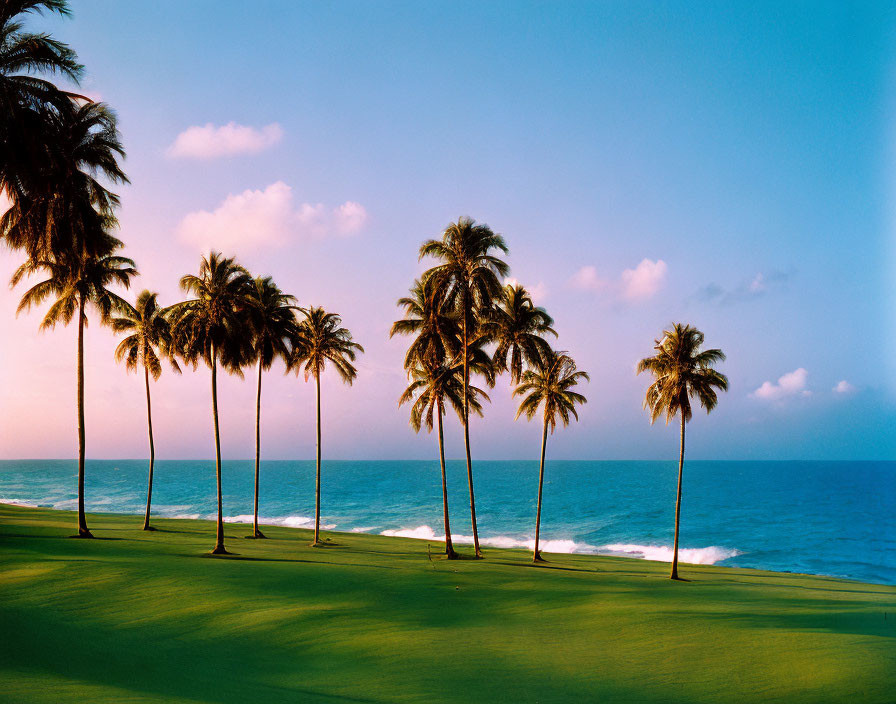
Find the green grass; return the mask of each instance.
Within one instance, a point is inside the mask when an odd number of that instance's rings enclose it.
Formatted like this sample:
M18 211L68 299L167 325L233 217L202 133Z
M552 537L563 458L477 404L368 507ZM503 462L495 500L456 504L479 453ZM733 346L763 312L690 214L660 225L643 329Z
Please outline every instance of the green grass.
M426 541L353 534L328 533L333 546L310 548L308 531L271 527L268 541L246 540L248 526L227 525L228 548L239 555L219 558L204 556L213 543L213 523L157 519L157 533L140 532L142 517L92 514L88 522L99 540L74 540L72 513L0 505L0 700L15 702L735 702L893 702L896 698L896 588L837 579L705 566L683 566L684 583L668 580L666 564L619 558L555 554L548 565L533 567L524 551L490 549L486 561L429 561Z

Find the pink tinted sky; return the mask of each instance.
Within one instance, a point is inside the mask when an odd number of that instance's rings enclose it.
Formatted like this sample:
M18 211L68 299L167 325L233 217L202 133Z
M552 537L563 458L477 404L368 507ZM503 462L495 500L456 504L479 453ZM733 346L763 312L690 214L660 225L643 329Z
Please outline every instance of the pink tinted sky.
M336 458L435 458L435 438L413 435L396 401L406 382L401 366L406 341L387 339L397 300L423 268L415 256L420 243L463 213L489 224L509 241L512 272L556 318L559 341L592 376L580 423L554 436L549 456L572 458L675 458L677 430L649 425L641 406L646 379L634 377L634 366L669 322L692 321L726 352L731 388L711 417L697 415L689 435L689 457L722 459L891 458L896 454L891 306L892 190L893 22L873 11L764 6L749 12L716 7L695 16L668 6L647 13L635 6L534 6L526 13L472 5L395 8L387 17L360 3L351 14L329 6L274 2L255 14L236 4L215 5L216 23L208 23L209 4L76 3L72 21L37 20L76 48L89 70L82 89L118 110L132 185L122 188L121 236L142 274L129 295L149 286L167 304L179 299L178 278L197 269L200 253L214 245L307 303L337 311L365 349L353 388L328 375L324 383L324 456ZM0 290L0 458L76 456L75 328L37 333L40 312L14 317L20 291ZM86 349L88 456L124 458L146 456L143 383L111 360L116 340L96 323L88 329ZM201 368L178 377L167 371L153 389L157 456L202 459L213 454L208 370ZM264 455L271 458L310 458L314 450L313 388L278 366L264 378ZM539 431L515 416L506 377L472 432L475 457L536 457ZM253 454L254 380L221 380L222 445L225 456L243 458ZM456 33L469 39L462 61L443 52L441 38ZM448 419L448 456L463 454L456 421ZM10 277L21 255L1 251L0 277ZM172 9L177 8L180 32L169 31ZM165 52L146 36L166 37Z

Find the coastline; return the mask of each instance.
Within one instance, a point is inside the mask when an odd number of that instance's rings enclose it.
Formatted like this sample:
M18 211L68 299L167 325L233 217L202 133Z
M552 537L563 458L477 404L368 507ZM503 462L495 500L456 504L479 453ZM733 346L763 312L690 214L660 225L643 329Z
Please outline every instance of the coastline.
M761 573L840 580L868 586L896 587L896 585L885 582L870 582L839 575L803 572L792 570L777 570L719 565L712 563L688 562L680 557L679 562L685 569L695 567L709 567ZM333 529L331 524L323 524L322 529L327 535L342 536L367 536L390 539L409 540L435 547L444 543L444 535L421 536L412 534L416 530L388 530L376 533L358 530L342 531ZM657 565L668 565L672 559L653 559L649 557L629 554L622 550L615 552L554 551L549 549L552 544L570 542L562 541L542 540L542 552L549 555L620 559L651 563ZM207 532L213 536L215 531L215 519L214 515L193 517L154 515L152 521L182 521L190 523L208 525ZM513 545L501 544L493 538L483 537L480 542L487 549L517 553L531 553L531 545L522 543ZM75 518L76 511L36 505L25 501L2 499L0 507L7 506L66 514ZM252 526L252 516L224 516L225 532L229 528L238 535L234 540L239 540L245 529L241 526ZM280 528L296 531L307 531L313 527L313 519L307 519L301 526L280 522L266 522L260 516L258 524L267 530ZM112 511L88 511L88 518L108 517L134 519L141 519L143 514ZM472 546L472 538L461 534L452 534L452 541L463 550ZM650 546L666 551L666 546ZM641 548L649 546L619 546L622 547ZM701 550L719 549L712 546ZM685 548L682 552L691 552Z

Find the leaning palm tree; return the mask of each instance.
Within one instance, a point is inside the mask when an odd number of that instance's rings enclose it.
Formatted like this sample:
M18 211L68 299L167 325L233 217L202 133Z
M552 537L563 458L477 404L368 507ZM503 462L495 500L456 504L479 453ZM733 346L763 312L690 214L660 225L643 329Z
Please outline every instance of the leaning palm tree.
M87 526L84 508L85 441L86 436L84 406L84 330L87 324L86 308L89 303L98 311L101 323L108 323L113 311L124 311L129 304L108 288L114 284L128 288L131 277L137 275L134 261L113 253L122 243L107 234L104 239L108 248L105 254L80 260L68 259L27 260L13 275L11 285L17 285L24 277L43 272L48 277L24 292L17 313L50 299L54 299L40 326L41 330L52 328L58 323L68 325L77 315L78 333L77 370L77 395L79 451L78 468L78 528L80 537L93 538Z
M491 309L488 318L483 321L482 328L483 334L497 345L492 358L498 371L509 371L511 384L519 384L524 362L531 366L538 366L542 356L550 352L550 347L544 336L549 333L556 337L556 333L552 327L554 321L543 308L535 306L530 294L524 287L518 284L507 284L501 289L501 294Z
M298 325L297 343L289 367L297 373L302 367L306 381L313 375L316 386L317 431L316 456L315 528L312 546L320 546L321 451L321 421L320 376L328 362L334 367L343 381L350 386L357 375L357 371L353 364L357 353L365 351L361 345L352 341L352 335L348 329L341 327L341 319L337 314L327 312L322 308L313 306L303 311L304 317Z
M457 555L453 547L450 528L442 416L446 413L446 401L455 411L461 419L463 414L463 385L462 370L456 365L452 366L444 362L437 366L426 366L419 364L409 370L410 384L399 399L399 406L414 400L411 408L410 425L417 433L424 425L429 433L433 430L434 415L437 423L442 486L444 528L445 532L446 552L448 559L456 559ZM479 397L489 400L487 393L471 385L468 389L469 397L469 407L475 414L482 415L482 408Z
M279 357L288 363L297 335L297 325L294 312L296 308L296 300L293 296L282 293L270 277L256 277L248 292L246 312L247 320L252 336L253 356L257 366L255 483L253 529L253 538L260 539L265 538L258 526L260 456L260 428L262 372L270 369L275 359Z
M655 341L656 355L641 360L637 366L637 375L648 370L655 379L647 390L643 406L650 414L651 424L664 413L667 425L678 414L681 420L678 483L675 516L675 528L671 579L678 579L678 561L679 527L686 423L692 418L691 396L695 396L708 414L717 404L718 399L716 389L727 391L728 383L727 377L711 367L716 363L725 360L725 354L719 349L700 350L704 340L704 334L690 325L674 324L671 329L664 331L662 339Z
M241 367L252 357L251 336L246 319L245 310L252 283L250 274L232 258L225 257L213 250L208 256L202 258L198 275L187 275L181 278L180 284L183 291L196 297L171 306L172 332L177 353L195 369L199 361L203 361L211 370L212 409L216 458L217 508L217 523L216 542L211 554L227 554L224 543L220 439L217 398L217 372L219 364L227 371L242 377Z
M159 307L156 293L145 290L138 295L135 306L128 305L110 322L114 332L128 334L120 343L114 353L116 362L125 362L127 371L137 372L139 367L143 367L146 397L149 449L149 466L147 496L143 530L151 531L150 519L154 465L154 447L150 387L150 375L157 381L162 372L161 356L167 359L175 372L180 374L181 370L173 356L173 341L170 324L165 310Z
M452 223L443 231L441 239L428 240L422 244L419 254L421 259L430 256L441 262L425 273L424 281L432 277L434 285L443 290L444 306L458 317L461 326L460 347L461 364L463 372L464 410L462 418L470 499L471 520L475 554L479 558L482 554L479 544L475 507L472 466L469 442L469 352L471 342L480 336L478 328L502 288L499 279L509 273L508 264L491 252L509 252L504 239L484 224L477 224L471 218L461 217L456 223Z
M569 424L571 416L578 420L578 416L575 408L576 404L584 404L588 401L584 396L572 390L581 380L591 380L586 372L577 370L574 360L564 352L554 351L549 348L541 351L534 366L522 373L520 385L513 392L513 396L524 396L517 413L516 418L524 413L528 421L534 417L539 408L543 406L543 430L538 487L533 562L543 561L539 550L540 524L546 446L548 430L553 434L559 417L565 427Z

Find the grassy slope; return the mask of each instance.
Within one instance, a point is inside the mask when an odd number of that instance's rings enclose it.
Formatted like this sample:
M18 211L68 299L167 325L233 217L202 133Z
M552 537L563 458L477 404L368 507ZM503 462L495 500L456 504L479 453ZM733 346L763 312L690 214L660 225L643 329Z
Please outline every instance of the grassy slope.
M568 555L554 556L549 566L532 567L523 551L491 549L487 561L429 562L426 542L355 534L330 534L336 546L310 549L307 531L269 527L270 541L246 541L247 526L227 526L229 548L240 554L232 558L203 557L213 542L213 525L201 521L157 520L158 533L142 533L138 516L91 515L90 527L105 540L72 540L73 514L0 505L0 700L20 702L479 702L675 701L686 702L892 702L896 697L896 588L827 578L685 565L686 584L666 580L667 565L627 559Z

